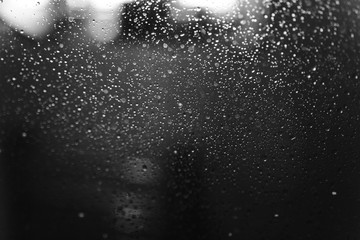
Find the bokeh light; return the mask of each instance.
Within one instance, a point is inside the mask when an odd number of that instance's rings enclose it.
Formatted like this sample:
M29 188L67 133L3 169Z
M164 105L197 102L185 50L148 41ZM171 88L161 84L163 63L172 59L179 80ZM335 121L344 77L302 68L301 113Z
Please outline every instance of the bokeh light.
M219 14L223 14L228 12L231 11L236 4L238 0L199 0L195 1L191 0L179 0L179 4L184 7L189 8L197 8L195 7L205 8L215 13Z
M16 1L6 1L0 2L0 17L12 27L19 31L24 33L32 37L42 37L48 33L51 29L51 25L54 23L56 15L53 11L53 5L50 0L18 0Z

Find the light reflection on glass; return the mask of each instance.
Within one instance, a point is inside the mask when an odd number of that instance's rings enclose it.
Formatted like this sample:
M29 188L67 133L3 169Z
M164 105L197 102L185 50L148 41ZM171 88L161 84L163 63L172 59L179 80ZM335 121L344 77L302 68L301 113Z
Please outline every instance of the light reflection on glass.
M88 32L92 38L100 42L108 42L116 38L120 32L121 26L120 22L121 20L120 16L121 10L120 6L118 6L114 9L109 10L100 10L97 8L91 8L90 10L89 17L91 17L87 19L87 26Z
M199 0L195 1L191 0L179 0L178 2L180 6L187 8L198 8L196 7L208 9L212 12L219 14L223 14L232 10L236 4L238 0Z
M50 31L51 27L55 21L56 17L53 10L53 6L49 0L18 0L16 1L6 1L0 2L0 17L12 27L19 31L36 38L42 37Z
M122 28L121 15L126 3L131 3L135 1L131 0L68 0L59 4L59 1L49 0L21 0L17 1L3 1L0 5L0 17L10 26L20 32L31 37L38 38L42 38L51 32L56 21L66 16L72 19L83 19L87 33L91 38L99 42L108 42L116 39L119 35ZM225 19L230 18L234 18L251 6L253 7L259 4L254 0L250 0L246 1L242 0L216 0L211 1L203 0L198 1L184 0L169 1L169 13L172 19L179 23L196 20L196 17L204 11L217 18ZM241 20L246 22L246 19Z

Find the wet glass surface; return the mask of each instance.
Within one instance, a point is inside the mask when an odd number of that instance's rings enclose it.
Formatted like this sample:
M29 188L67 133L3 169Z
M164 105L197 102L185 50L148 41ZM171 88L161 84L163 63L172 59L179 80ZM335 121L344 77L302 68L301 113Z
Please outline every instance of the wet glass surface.
M0 239L283 239L358 239L360 235L360 132L360 67L360 1L314 1L257 1L253 0L213 2L169 1L39 1L14 5L4 0L0 4L0 188Z

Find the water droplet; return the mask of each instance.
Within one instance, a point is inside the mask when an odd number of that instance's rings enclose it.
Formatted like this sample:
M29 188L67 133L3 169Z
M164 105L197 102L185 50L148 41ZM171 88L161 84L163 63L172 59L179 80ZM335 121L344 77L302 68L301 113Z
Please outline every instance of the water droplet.
M194 46L190 46L188 49L189 54L190 53L194 53L195 47Z

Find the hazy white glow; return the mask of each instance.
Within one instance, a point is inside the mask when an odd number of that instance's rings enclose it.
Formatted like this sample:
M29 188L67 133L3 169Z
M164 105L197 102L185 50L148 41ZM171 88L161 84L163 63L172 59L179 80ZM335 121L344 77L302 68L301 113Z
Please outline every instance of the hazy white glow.
M51 16L51 7L50 0L5 0L2 2L0 2L0 17L12 27L18 30L21 30L25 33L31 36L36 37L40 37L44 35L49 31L51 26L55 20L54 17L56 16Z
M194 8L198 7L202 8L206 8L215 13L225 13L232 10L232 8L236 5L237 1L238 0L178 0L180 5L187 8Z
M89 4L89 0L67 0L66 3L69 9L83 9L87 8Z
M119 24L120 20L119 13L105 13L102 12L98 13L92 13L90 14L91 18L95 21L90 20L88 26L87 26L89 33L91 37L98 41L103 42L108 42L116 38L120 32L120 28Z
M122 4L134 1L135 0L66 0L66 4L70 10L77 9L86 9L90 7L95 10L101 11L105 11L114 10L118 9Z
M104 10L102 11L111 10L117 10L121 5L125 3L131 2L134 0L86 0L91 4L89 5L97 10Z

